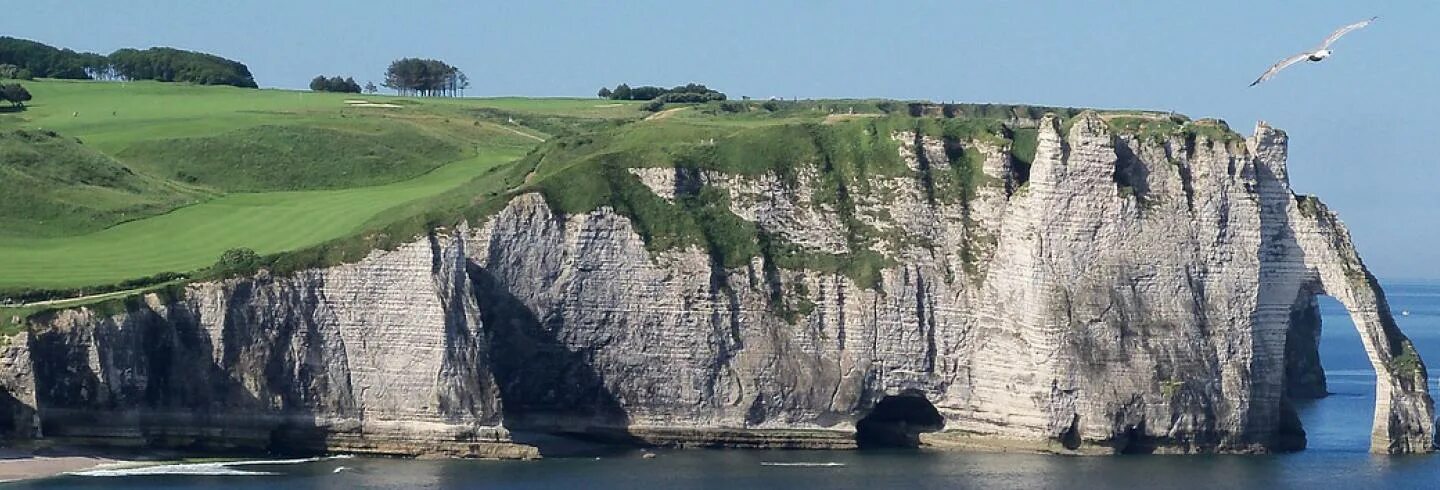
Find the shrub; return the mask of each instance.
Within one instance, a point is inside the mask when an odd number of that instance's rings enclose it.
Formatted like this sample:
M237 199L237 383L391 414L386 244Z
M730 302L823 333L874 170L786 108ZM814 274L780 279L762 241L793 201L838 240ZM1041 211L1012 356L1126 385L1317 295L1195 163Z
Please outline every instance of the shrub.
M228 277L251 274L258 270L263 264L262 259L254 250L247 248L233 248L222 253L216 263L212 268L212 273L221 277Z
M653 100L643 106L643 109L650 112L658 112L664 108L665 102L661 100Z
M0 84L0 101L8 101L14 106L19 107L23 107L25 102L32 100L31 94L21 85L17 83L15 84Z

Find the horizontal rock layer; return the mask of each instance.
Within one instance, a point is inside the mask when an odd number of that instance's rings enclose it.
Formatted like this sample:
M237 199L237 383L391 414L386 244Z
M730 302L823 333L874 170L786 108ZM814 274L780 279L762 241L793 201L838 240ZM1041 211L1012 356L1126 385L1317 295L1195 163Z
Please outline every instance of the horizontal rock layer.
M941 140L903 131L894 135L910 173L873 179L846 195L858 226L841 220L809 162L787 178L666 169L631 169L656 194L670 201L707 185L725 191L732 213L812 254L852 254L854 225L891 238L865 245L888 260L874 284L859 284L842 272L781 268L765 253L729 269L699 247L652 250L624 216L609 208L562 216L536 194L521 195L480 226L461 227L352 264L276 278L268 275L188 286L174 298L148 297L122 311L70 310L40 317L0 352L0 380L12 435L172 445L287 447L407 454L532 457L534 449L511 442L510 431L584 434L646 444L853 448L857 424L886 399L922 398L944 421L918 437L929 445L1073 452L1254 452L1303 448L1304 436L1287 398L1324 394L1315 341L1314 295L1329 294L1347 306L1378 374L1372 451L1390 453L1431 451L1433 410L1423 364L1395 324L1378 284L1366 270L1338 219L1314 198L1297 198L1287 185L1285 135L1262 124L1251 139L1113 134L1101 116L1079 115L1066 133L1052 116L1039 121L1036 157L1027 170L993 142ZM981 173L961 198L937 194L937 179L963 169L967 151Z

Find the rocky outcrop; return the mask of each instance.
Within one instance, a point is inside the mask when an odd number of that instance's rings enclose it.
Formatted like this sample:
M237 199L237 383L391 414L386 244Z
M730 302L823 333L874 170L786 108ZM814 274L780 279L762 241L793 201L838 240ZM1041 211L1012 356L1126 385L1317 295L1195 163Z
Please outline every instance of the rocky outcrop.
M10 340L26 354L7 356L6 375L25 381L3 380L10 392L38 413L35 433L64 442L189 448L289 451L340 451L386 454L429 454L515 458L536 457L534 448L510 443L493 377L486 369L488 350L465 269L463 239L436 236L392 251L375 253L358 263L282 277L268 275L189 286L172 298L150 295L116 313L85 308L57 312L36 320L32 332ZM33 384L33 395L10 387Z
M1054 116L1038 120L1037 153L1026 174L995 141L946 140L904 131L893 135L908 172L849 187L844 200L824 199L823 170L802 162L792 175L730 175L711 170L631 169L638 180L670 202L706 186L725 191L729 212L807 253L831 258L863 247L887 260L871 285L834 269L786 267L766 252L728 269L700 246L652 249L624 216L607 207L565 216L536 194L521 195L484 223L442 234L351 264L282 278L265 276L189 286L176 298L152 297L121 312L68 311L37 319L27 336L12 338L0 384L40 419L44 436L292 444L330 449L482 455L527 454L507 441L511 432L578 433L653 444L789 447L853 447L858 422L867 441L916 441L935 446L1075 452L1257 452L1303 448L1304 435L1288 399L1321 394L1313 297L1330 294L1349 309L1378 375L1372 451L1392 453L1431 451L1433 409L1423 363L1393 321L1381 290L1362 264L1342 224L1314 198L1297 198L1287 185L1285 134L1261 124L1248 142L1216 128L1164 135L1117 134L1098 114L1086 113L1064 128ZM882 239L858 243L856 226Z

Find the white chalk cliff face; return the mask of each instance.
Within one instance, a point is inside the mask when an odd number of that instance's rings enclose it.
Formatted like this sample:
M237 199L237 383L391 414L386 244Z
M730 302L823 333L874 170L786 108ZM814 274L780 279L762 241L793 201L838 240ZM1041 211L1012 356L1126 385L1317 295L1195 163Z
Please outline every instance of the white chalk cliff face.
M1304 436L1288 398L1324 391L1315 352L1314 295L1331 295L1348 307L1378 376L1372 452L1427 452L1433 448L1433 409L1424 366L1394 322L1382 292L1359 258L1343 225L1315 199L1295 197L1287 183L1285 134L1261 124L1251 140L1116 135L1096 113L1077 117L1066 135L1055 118L1040 120L1037 153L1025 176L1003 148L896 133L910 176L876 178L850 196L860 223L898 238L874 247L889 260L876 284L858 284L842 273L779 268L763 254L727 270L698 247L652 251L626 218L607 208L565 217L536 194L521 195L482 224L436 234L395 251L377 251L362 262L283 277L262 276L189 286L174 298L151 297L119 313L79 309L42 316L0 352L0 381L12 436L144 441L159 445L199 444L508 457L533 457L533 451L510 442L512 432L581 433L656 444L845 448L860 443L898 439L940 446L1075 452L1255 452L1303 448ZM726 191L732 213L809 251L843 254L850 245L834 208L812 199L817 171L801 167L794 179L661 169L632 169L642 182L667 200L708 185ZM947 144L980 154L985 179L967 199L937 198L931 173L951 170Z

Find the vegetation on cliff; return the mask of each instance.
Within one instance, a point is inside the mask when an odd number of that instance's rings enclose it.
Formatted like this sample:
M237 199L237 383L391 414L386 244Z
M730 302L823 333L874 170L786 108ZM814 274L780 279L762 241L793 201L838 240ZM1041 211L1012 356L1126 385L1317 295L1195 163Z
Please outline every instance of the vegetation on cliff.
M989 105L927 105L878 100L780 101L731 101L688 104L648 117L635 102L574 99L421 99L383 96L347 104L346 95L139 83L119 84L42 81L33 84L41 103L27 112L0 115L0 131L26 131L33 140L4 151L41 155L28 160L60 163L25 167L32 206L0 215L0 295L16 299L28 291L112 292L128 281L170 273L194 279L224 275L211 267L225 250L252 249L263 267L282 272L358 260L374 249L394 247L435 228L483 218L519 193L540 192L559 212L576 213L607 206L629 217L652 250L697 246L727 268L761 255L779 267L838 271L867 286L890 261L881 251L915 239L868 225L857 212L855 197L869 195L874 178L914 175L901 158L896 133L916 132L944 141L949 171L928 174L931 198L948 203L968 203L980 187L1001 185L980 171L983 147L1010 151L1019 185L1036 149L1032 114L1076 114L1074 109ZM845 230L845 253L808 250L733 214L725 190L703 185L670 201L656 195L628 170L635 167L667 167L689 172L774 176L792 186L803 169L818 178L811 200L825 204ZM78 213L70 210L66 192L115 196Z

